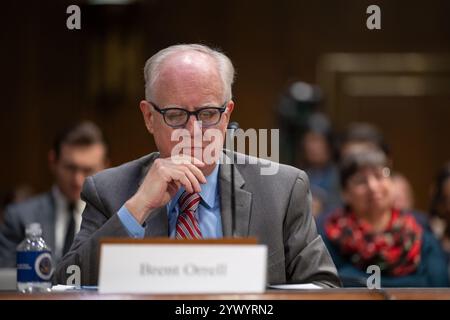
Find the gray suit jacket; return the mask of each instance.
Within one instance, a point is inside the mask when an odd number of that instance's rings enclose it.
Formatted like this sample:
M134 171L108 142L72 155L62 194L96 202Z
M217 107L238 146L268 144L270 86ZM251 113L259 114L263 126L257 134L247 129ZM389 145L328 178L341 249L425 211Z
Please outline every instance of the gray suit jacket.
M311 197L308 178L304 172L290 166L280 165L278 173L272 176L260 174L261 164L248 164L248 158L245 164L235 164L236 228L237 236L242 237L252 236L258 238L259 242L268 246L268 283L302 283L313 282L326 286L339 286L340 282L333 262L321 238L317 233L315 223L311 214ZM160 154L153 153L115 168L108 169L88 178L85 182L82 193L82 199L86 201L87 205L83 214L81 229L77 235L70 251L58 266L56 272L56 282L66 284L67 267L74 264L81 267L81 284L96 285L98 280L98 269L99 239L103 237L129 237L117 214L118 209L135 193L152 163ZM232 236L232 217L230 203L230 164L221 164L219 170L219 184L223 233L226 238ZM169 233L167 212L165 205L151 213L146 221L146 237L167 237ZM242 160L245 155L235 153L236 157Z
M9 206L6 210L4 223L0 225L0 267L16 267L16 247L25 237L25 231L26 225L35 222L40 223L42 228L42 235L47 244L51 249L55 249L55 210L54 201L50 191L29 199L23 202Z

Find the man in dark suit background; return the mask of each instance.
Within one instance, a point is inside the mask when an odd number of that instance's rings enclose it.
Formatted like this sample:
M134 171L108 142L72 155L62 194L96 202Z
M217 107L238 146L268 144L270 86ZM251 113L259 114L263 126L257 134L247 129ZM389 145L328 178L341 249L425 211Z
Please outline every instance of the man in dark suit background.
M73 241L75 234L79 230L81 222L81 214L86 204L79 198L85 178L105 168L107 161L107 147L103 136L100 130L94 123L85 121L78 123L62 132L55 140L53 147L49 152L49 165L55 181L54 185L49 191L31 198L23 202L7 207L5 211L5 221L0 227L0 267L16 267L16 247L25 237L25 227L32 222L37 222L41 224L44 239L52 250L52 254L57 262L67 252Z
M144 72L146 84L145 99L140 104L146 127L153 136L159 151L118 167L106 170L87 179L83 188L82 197L87 203L83 216L81 228L70 251L58 266L55 274L57 282L65 284L68 276L67 267L77 264L81 270L81 284L96 285L98 280L99 239L103 237L129 237L218 238L226 236L257 237L259 242L268 246L268 279L270 283L299 283L310 282L332 287L340 284L335 267L322 240L318 235L311 213L311 197L308 178L304 172L292 167L280 165L274 175L261 174L262 165L259 160L234 152L222 152L224 135L234 106L232 99L231 88L234 78L234 68L228 57L217 51L201 45L177 45L161 50L147 61ZM230 163L219 159L237 162L235 169L236 201L236 230L232 230L232 216L230 207ZM173 136L183 130L189 135L188 143L178 150L180 139ZM204 138L214 134L216 139Z

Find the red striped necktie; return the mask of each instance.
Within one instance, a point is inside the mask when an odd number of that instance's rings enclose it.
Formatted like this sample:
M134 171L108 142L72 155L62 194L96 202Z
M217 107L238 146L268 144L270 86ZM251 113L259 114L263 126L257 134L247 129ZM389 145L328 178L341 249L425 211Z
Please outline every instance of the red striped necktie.
M200 230L198 221L195 216L195 212L197 209L201 199L200 195L197 193L188 193L185 191L180 197L178 201L180 212L178 216L176 228L176 239L202 239L202 234Z

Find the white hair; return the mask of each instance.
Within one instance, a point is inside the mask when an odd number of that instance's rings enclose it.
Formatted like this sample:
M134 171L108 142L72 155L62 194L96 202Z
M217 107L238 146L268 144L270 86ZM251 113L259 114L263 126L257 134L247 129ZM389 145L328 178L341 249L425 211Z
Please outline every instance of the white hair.
M224 99L227 101L231 100L232 96L232 85L234 81L235 70L230 59L224 54L217 49L213 49L207 46L198 44L181 44L179 45L174 45L161 50L155 54L146 61L144 69L145 87L145 98L148 100L152 100L154 94L153 87L159 76L161 66L165 59L175 53L194 51L205 54L213 58L216 63L222 82L224 90Z

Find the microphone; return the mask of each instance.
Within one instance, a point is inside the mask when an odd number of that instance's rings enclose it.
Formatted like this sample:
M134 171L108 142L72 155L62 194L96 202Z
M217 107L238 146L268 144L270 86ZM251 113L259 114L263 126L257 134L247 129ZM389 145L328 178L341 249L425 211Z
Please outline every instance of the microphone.
M232 158L232 162L230 166L231 174L231 201L232 223L232 236L235 237L236 235L236 213L235 192L235 185L234 172L235 170L234 165L235 159L234 152L234 147L233 150L229 150L233 153ZM228 128L230 142L233 142L233 144L229 144L233 146L234 146L234 139L235 131L239 128L239 124L236 122L233 122L229 123Z
M231 130L230 133L233 138L235 131L235 130L239 129L239 124L236 122L234 121L229 123L227 129L230 130Z

